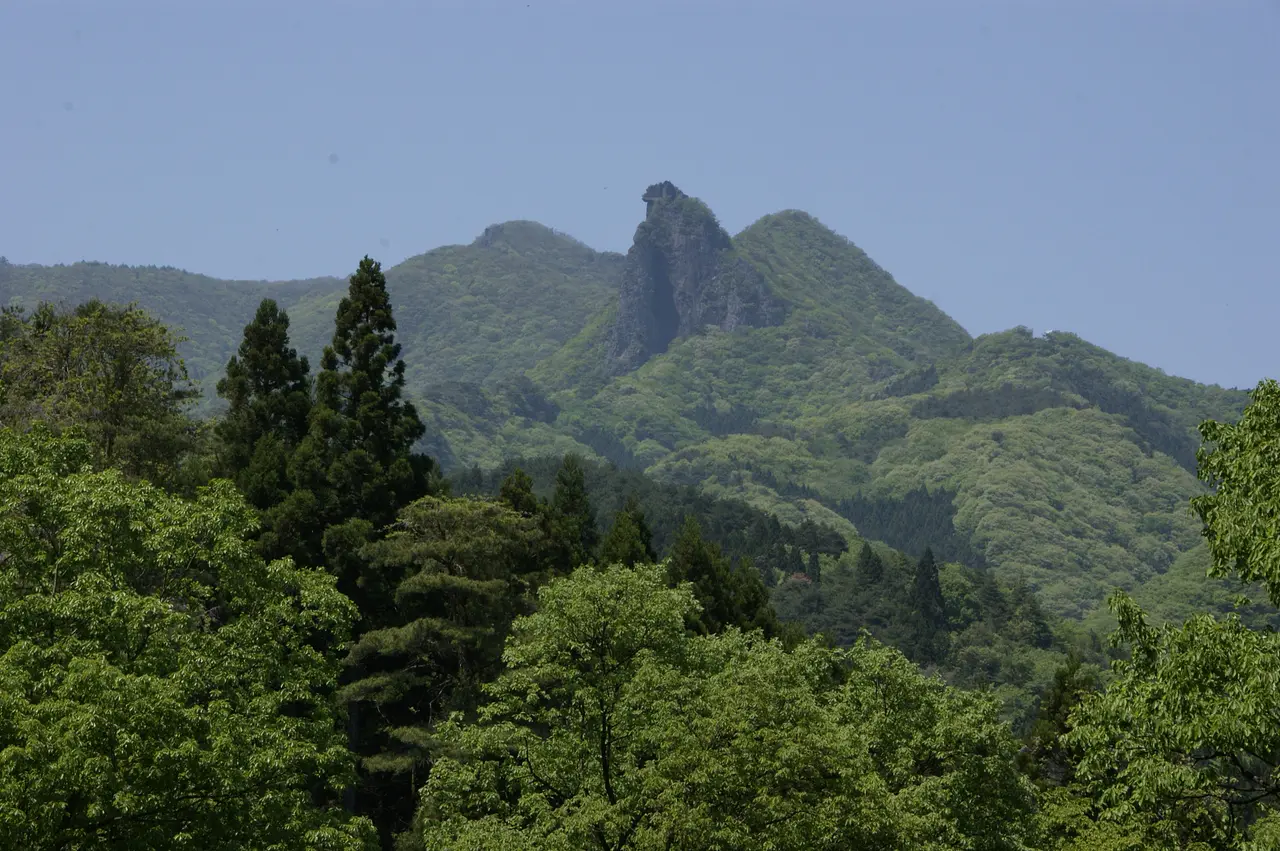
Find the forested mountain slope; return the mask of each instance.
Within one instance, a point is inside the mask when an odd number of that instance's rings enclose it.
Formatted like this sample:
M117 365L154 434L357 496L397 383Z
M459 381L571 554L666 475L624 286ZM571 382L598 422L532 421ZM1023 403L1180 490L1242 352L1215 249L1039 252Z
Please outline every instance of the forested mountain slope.
M1184 502L1202 488L1195 479L1196 425L1205 419L1235 420L1246 401L1244 392L1200 385L1121 358L1064 331L1036 337L1025 327L974 339L935 306L908 293L859 249L805 213L787 212L765 217L723 246L710 211L676 193L655 194L652 187L616 304L604 309L573 341L529 372L538 407L502 392L468 399L469 413L441 395L431 403L433 446L442 457L493 466L512 454L544 454L580 448L671 483L695 485L709 493L742 498L791 522L845 523L916 556L931 544L945 557L991 566L1007 579L1023 575L1055 613L1078 617L1094 609L1111 587L1135 587L1166 571L1199 537ZM733 306L734 291L720 283L721 265L688 263L690 218L699 218L720 252L757 269L781 315L732 325L707 323L675 333L635 369L617 369L616 335L637 303L676 295L675 305L720 317L727 311L705 306L709 291ZM709 271L705 281L691 280L698 268Z
M94 262L47 266L5 263L0 263L0 306L32 307L43 301L73 306L95 299L114 304L136 303L188 339L181 348L190 376L204 385L209 395L237 346L243 330L263 297L273 298L286 307L315 292L338 293L346 287L345 278L320 278L283 282L222 280L169 267L120 266Z
M616 288L622 258L598 252L532 221L493 225L468 246L446 246L408 259L387 271L388 287L395 302L410 386L419 397L428 385L447 381L488 382L518 376L578 332L590 316L602 309ZM190 339L180 347L192 377L201 381L208 398L262 297L274 298L290 315L292 340L314 364L332 332L332 316L347 287L345 277L286 282L224 281L171 268L114 266L98 263L80 263L68 266L6 265L0 268L0 304L31 307L43 299L73 305L95 298L111 303L135 302Z
M573 450L713 495L735 497L795 525L808 520L884 542L916 558L930 545L942 559L992 567L1005 581L1024 578L1054 614L1084 617L1112 587L1137 587L1161 575L1197 542L1198 528L1185 503L1203 487L1194 479L1197 422L1236 419L1246 403L1244 392L1196 384L1114 355L1065 331L1037 337L1024 327L975 339L936 306L911 294L857 246L801 211L770 214L731 238L704 204L666 182L644 193L645 214L627 256L600 253L536 223L495 224L470 245L439 248L387 270L407 371L406 392L419 403L428 428L424 446L447 468L497 467L510 457L558 456ZM137 301L193 338L185 350L197 377L215 378L261 295L273 295L290 314L292 339L314 362L343 289L337 279L271 284L217 281L180 272L80 264L68 267L4 267L0 301L27 304L45 297L71 303L90 297Z

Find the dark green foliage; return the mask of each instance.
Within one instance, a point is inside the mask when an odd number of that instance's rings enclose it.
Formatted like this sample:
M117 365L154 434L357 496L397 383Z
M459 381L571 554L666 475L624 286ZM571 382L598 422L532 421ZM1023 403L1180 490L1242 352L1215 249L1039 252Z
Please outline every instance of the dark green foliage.
M869 543L864 543L859 552L854 568L855 579L860 586L873 587L879 584L884 576L884 566L882 561Z
M812 552L838 556L847 546L842 536L830 528L812 523L798 528L780 523L777 517L733 499L712 498L693 488L659 483L640 472L581 461L590 504L595 507L597 527L610 525L614 516L632 499L639 507L652 534L652 547L660 556L671 549L688 516L696 517L705 539L716 544L733 562L749 556L767 585L773 586L780 576L803 571ZM511 479L530 477L530 489L547 498L551 497L564 459L546 458L512 460L493 471L452 476L450 480L455 492L496 495Z
M538 522L498 502L427 497L409 505L386 539L371 544L363 554L372 568L399 581L394 593L396 609L382 617L383 626L366 631L352 647L347 663L363 675L344 689L343 698L363 704L366 722L356 747L363 756L365 807L386 837L408 829L418 793L436 750L433 729L455 711L473 711L479 698L479 686L498 672L507 627L514 616L529 611L531 583L541 567L538 552L541 533Z
M994 688L1003 701L1005 716L1021 730L1034 720L1037 694L1048 684L1066 646L1077 647L1089 664L1105 664L1107 659L1101 644L1071 630L1042 614L1024 583L1001 587L990 571L949 564L936 569L943 600L942 618L938 618L936 599L932 618L945 624L942 631L928 630L918 610L916 584L920 562L881 546L864 543L854 553L827 562L820 584L803 575L786 580L773 591L772 602L781 620L801 623L810 634L822 634L836 646L851 646L864 630L879 640L914 654L924 631L928 661L948 682L965 687Z
M1069 401L1058 392L1045 388L1032 388L1018 387L1008 381L994 388L968 388L941 395L927 397L914 404L911 409L911 415L918 419L945 418L972 419L1002 419L1010 417L1027 416L1046 409L1067 406Z
M876 499L857 497L839 502L838 511L856 525L860 533L869 538L882 541L897 549L914 556L921 555L926 547L932 548L938 558L977 567L985 566L984 554L970 545L968 539L957 532L954 521L955 517L954 493L940 488L930 492L924 488L915 488L898 499L883 497Z
M269 558L285 555L306 556L293 545L298 539L295 517L299 505L282 506L294 491L289 469L290 459L307 432L312 400L308 361L289 345L289 318L272 299L263 300L252 323L247 326L237 355L228 362L225 377L217 383L217 394L228 402L228 409L214 428L220 442L218 473L234 480L249 502L263 514L263 527L259 534L260 547Z
M654 563L658 558L653 548L652 533L637 500L632 495L627 501L623 509L616 513L613 524L601 545L600 561L602 565L623 564L630 566L645 563Z
M746 631L762 629L769 638L779 634L779 625L758 572L749 566L735 565L723 555L718 546L703 539L696 519L688 517L668 556L668 579L671 584L690 582L702 610L688 618L690 629L699 634L718 633L729 627L737 627Z
M936 386L939 380L939 375L936 365L929 364L922 367L914 367L888 380L880 391L874 394L874 398L888 398L917 395L925 392Z
M289 345L289 317L272 299L263 299L251 324L246 326L238 354L228 362L225 376L217 384L217 394L228 402L230 408L220 419L217 432L225 442L231 469L244 469L258 439L267 434L276 434L286 445L295 446L306 433L311 403L308 361Z
M1050 646L1053 641L1052 631L1038 600L1023 576L1017 576L1012 584L1009 596L1010 615L1005 633L1014 641L1042 649Z
M593 561L599 541L599 534L594 511L587 493L584 471L580 457L569 455L564 458L556 477L555 489L549 506L550 533L551 545L555 551L556 569L567 572Z
M926 549L916 566L910 602L912 612L911 631L907 655L922 664L935 664L943 659L947 650L947 620L937 564L930 549Z
M1020 755L1020 762L1026 771L1042 785L1065 786L1074 781L1076 757L1061 738L1071 729L1070 714L1086 696L1100 690L1100 675L1096 667L1085 663L1077 652L1071 651L1062 665L1055 670L1053 679L1039 700L1037 713L1027 740L1027 746Z
M497 498L514 510L526 516L537 516L540 511L540 505L533 489L533 480L521 469L516 467L502 482L497 494ZM480 483L484 482L481 477Z
M431 458L412 452L412 446L426 433L413 404L403 399L405 366L394 334L396 327L380 264L366 256L350 279L348 295L339 304L332 343L322 357L308 431L292 461L296 485L315 495L320 522L313 525L308 551L323 553L324 561L339 577L339 587L357 601L367 622L377 623L377 610L390 604L391 585L376 575L363 575L359 549L380 530L395 521L399 508L432 491L435 468Z
M338 588L356 602L360 612L357 640L370 632L402 625L398 594L405 567L399 560L370 559L367 545L380 539L405 506L438 489L434 461L411 448L426 432L412 404L402 398L405 372L385 280L378 263L366 256L349 280L349 293L338 305L332 344L324 350L307 432L293 456L290 468L296 492L281 506L281 527L296 531L300 537L290 548L311 564L324 564L338 579ZM369 707L378 705L388 675L377 653L367 652L351 660L344 679L349 711L348 736L350 748L364 760L360 781L348 791L348 806L372 816L384 841L403 826L401 799L387 789L377 761L396 722Z

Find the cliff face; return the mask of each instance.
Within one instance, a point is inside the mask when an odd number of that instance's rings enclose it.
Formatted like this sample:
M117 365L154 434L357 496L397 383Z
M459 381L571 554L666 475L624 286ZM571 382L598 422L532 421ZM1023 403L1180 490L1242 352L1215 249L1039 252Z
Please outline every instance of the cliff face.
M615 375L633 370L666 349L674 339L696 334L709 324L730 332L739 327L762 327L779 324L783 317L782 305L770 294L762 273L734 252L731 240L707 207L695 199L689 197L668 181L650 186L642 198L647 204L646 220L638 227L624 266L617 319L608 339L608 371Z

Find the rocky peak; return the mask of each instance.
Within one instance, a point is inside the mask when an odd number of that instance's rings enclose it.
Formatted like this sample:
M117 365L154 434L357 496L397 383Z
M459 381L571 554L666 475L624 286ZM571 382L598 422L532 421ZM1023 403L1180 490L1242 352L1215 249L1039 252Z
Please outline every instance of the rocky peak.
M742 327L763 327L780 323L783 316L782 306L770 293L762 273L735 252L730 238L706 206L667 181L650 186L641 198L646 204L646 218L637 229L632 246L626 256L616 322L609 335L607 370L614 375L634 370L655 355L665 351L674 339L694 335L709 325L729 331Z

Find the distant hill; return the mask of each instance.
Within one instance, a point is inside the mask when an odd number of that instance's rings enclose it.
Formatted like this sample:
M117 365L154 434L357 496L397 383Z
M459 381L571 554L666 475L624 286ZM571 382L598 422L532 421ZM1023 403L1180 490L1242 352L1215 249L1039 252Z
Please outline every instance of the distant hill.
M202 382L209 394L238 345L243 329L264 297L274 298L282 304L291 305L314 292L333 293L346 284L338 278L320 278L282 282L222 280L169 267L131 267L92 262L53 266L0 264L0 306L32 307L43 300L72 305L93 299L122 304L134 301L188 338L181 350L192 378Z
M622 261L620 255L597 252L567 236L530 221L492 225L470 245L441 247L386 269L411 386L420 393L426 386L447 381L492 383L520 375L572 337L615 294ZM344 276L285 282L224 281L171 268L114 266L100 263L79 263L68 266L8 265L0 269L0 303L31 306L44 299L75 304L93 298L122 303L135 301L189 338L182 350L190 372L210 395L262 297L273 297L289 312L293 343L315 364L333 332L333 316L347 286Z
M1168 571L1186 572L1199 535L1186 501L1202 488L1195 478L1196 424L1207 418L1235 419L1246 404L1245 392L1201 385L1116 356L1067 332L1036 337L1025 327L974 338L935 305L908 292L856 245L801 211L770 214L731 238L707 207L666 182L644 192L645 214L628 255L600 253L538 224L517 221L493 226L470 245L439 248L387 270L412 394L421 404L429 429L427 446L450 469L499 467L505 459L578 452L716 497L734 498L796 525L807 520L886 543L914 558L928 545L943 558L993 570L1005 581L1026 581L1055 615L1085 618L1113 587L1181 588ZM313 356L324 345L345 283L340 278L276 283L219 281L177 271L80 264L64 267L9 266L0 271L0 302L27 304L42 298L136 300L193 338L186 350L196 376L216 377L262 295L277 297L292 316L295 344Z

